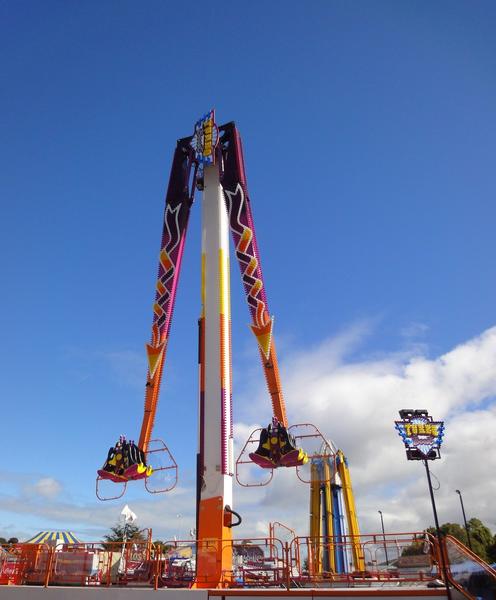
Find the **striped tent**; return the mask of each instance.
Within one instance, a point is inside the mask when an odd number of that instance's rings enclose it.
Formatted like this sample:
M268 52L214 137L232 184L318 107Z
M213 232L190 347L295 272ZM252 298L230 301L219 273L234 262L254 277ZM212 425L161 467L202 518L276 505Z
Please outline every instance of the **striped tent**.
M39 544L44 543L55 544L60 543L69 544L73 544L80 543L80 541L72 532L68 531L41 531L33 537L27 540L25 543Z

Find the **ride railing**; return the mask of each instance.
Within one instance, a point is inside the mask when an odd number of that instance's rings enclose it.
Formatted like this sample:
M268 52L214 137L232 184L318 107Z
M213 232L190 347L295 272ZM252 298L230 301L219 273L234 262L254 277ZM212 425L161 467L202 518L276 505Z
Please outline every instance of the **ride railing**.
M252 538L235 540L207 541L186 540L182 541L170 540L160 544L154 544L150 541L105 542L49 545L51 544L13 544L0 552L0 584L51 586L55 585L78 586L107 586L152 587L156 589L163 587L190 588L196 580L199 585L215 587L283 587L288 584L287 570L289 547L278 540L266 538L261 539ZM196 577L196 560L197 552L217 551L220 543L221 552L232 556L232 567L219 572L221 578Z
M20 585L26 583L30 583L30 579L39 579L40 583L46 584L49 570L51 566L51 548L46 544L20 544L15 544L4 545L0 548L1 552L0 557L0 584L7 584Z
M345 535L330 537L299 537L294 539L290 546L288 570L294 583L305 587L313 584L357 587L363 585L367 586L379 584L426 583L440 577L438 555L435 539L424 532L377 534L355 536Z
M76 586L105 585L126 585L130 582L141 582L149 585L153 565L154 545L149 541L61 544L54 545L46 544L15 544L3 549L0 555L0 584L31 585L72 585Z
M227 587L285 587L288 582L287 567L289 554L288 545L283 543L279 538L273 536L266 538L252 538L248 540L238 539L223 543L223 549L232 552L232 570L224 574L224 581Z
M449 571L449 580L455 587L469 599L475 598L479 598L483 600L494 600L496 597L496 570L487 564L473 552L454 537L448 535L443 538L443 543Z
M264 538L201 541L193 540L171 540L158 544L151 543L151 539L122 542L106 542L50 545L46 544L13 544L0 553L0 584L35 585L109 586L190 588L195 584L202 587L245 588L348 587L426 584L433 579L441 579L439 552L435 538L424 532L396 534L324 537L294 537L286 542L273 536ZM451 577L458 577L458 584L471 595L477 586L476 576L462 585L460 570L454 567L470 560L489 577L491 582L496 582L496 573L456 541L448 536L445 549L451 565ZM219 564L211 577L196 573L196 567L206 555Z

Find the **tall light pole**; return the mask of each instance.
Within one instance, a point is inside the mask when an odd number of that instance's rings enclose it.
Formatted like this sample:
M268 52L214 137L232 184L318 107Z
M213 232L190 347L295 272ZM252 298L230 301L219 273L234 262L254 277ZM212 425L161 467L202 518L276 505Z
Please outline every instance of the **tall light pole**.
M444 435L444 421L434 421L426 409L401 409L399 412L401 420L395 422L395 426L404 443L408 460L420 460L424 463L433 512L439 549L440 569L445 585L448 600L451 600L451 594L444 542L440 529L428 461L440 458L440 448Z
M380 513L382 531L384 543L384 547L386 562L386 566L389 567L389 566L386 541L385 536L385 531L384 527L383 514L381 510L378 510L379 515Z
M463 501L462 495L460 489L459 491L458 489L454 491L459 495L462 511L467 538L468 545L470 549L471 550L473 549L472 548L470 536L469 529L466 518Z

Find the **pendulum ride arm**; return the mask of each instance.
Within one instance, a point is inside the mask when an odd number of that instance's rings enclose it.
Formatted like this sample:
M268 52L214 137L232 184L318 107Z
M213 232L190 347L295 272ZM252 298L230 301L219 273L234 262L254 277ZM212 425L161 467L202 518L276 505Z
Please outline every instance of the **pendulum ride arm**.
M195 179L197 167L190 145L191 137L178 140L174 155L166 198L161 247L160 252L151 340L146 346L148 363L143 419L137 448L131 439L128 443L123 435L114 447L110 448L104 466L98 470L96 489L97 497L102 500L114 499L122 496L128 481L146 478L153 472L152 467L146 465L146 458L152 434L173 311L191 205L193 200L194 186L189 183ZM104 497L99 494L99 481L103 479L125 484L121 496ZM170 458L177 472L177 466L169 451ZM173 489L151 490L146 488L152 493ZM157 470L167 470L174 467L162 467ZM169 450L162 441L162 449Z
M196 164L193 160L190 145L191 137L178 140L173 160L167 193L157 279L151 340L147 346L148 368L144 408L144 413L138 445L146 453L152 434L168 340L187 229L191 205L193 201L194 187L191 183L195 177L191 177L192 169L196 169Z
M257 244L245 173L241 139L235 124L231 122L219 128L223 164L221 168L221 182L224 193L230 226L247 301L252 319L251 328L257 339L267 384L272 403L273 415L284 427L288 426L285 406L279 374L276 350L272 334L273 320L269 312Z

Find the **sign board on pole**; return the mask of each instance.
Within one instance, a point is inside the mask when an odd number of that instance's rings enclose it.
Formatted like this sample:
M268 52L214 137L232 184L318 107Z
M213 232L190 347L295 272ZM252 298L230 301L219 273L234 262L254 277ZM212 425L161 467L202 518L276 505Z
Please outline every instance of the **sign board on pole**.
M434 421L425 409L403 409L399 411L401 421L395 421L395 426L404 443L408 460L432 460L440 458L440 447L442 443L444 434L444 421Z

